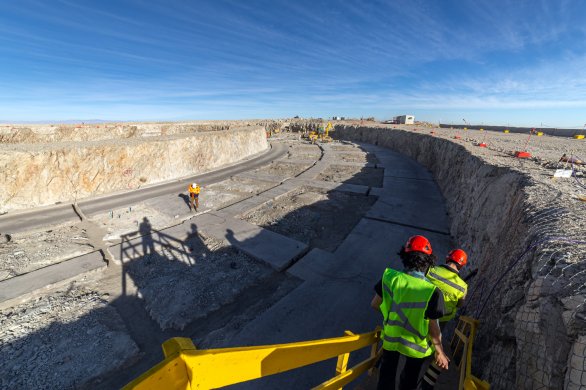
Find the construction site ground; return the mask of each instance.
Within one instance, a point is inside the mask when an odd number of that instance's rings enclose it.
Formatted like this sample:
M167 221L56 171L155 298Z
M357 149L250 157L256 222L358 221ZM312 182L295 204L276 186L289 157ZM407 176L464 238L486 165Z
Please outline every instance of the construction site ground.
M282 134L271 140L285 152L265 165L216 181L203 182L198 213L190 212L184 189L126 202L110 210L92 211L90 201L82 205L76 222L46 223L1 237L0 262L0 388L112 388L122 386L162 359L160 344L168 338L180 336L192 338L198 349L281 343L339 336L346 330L365 333L380 324L380 314L369 308L374 286L386 267L402 268L396 253L409 235L424 234L431 240L435 252L442 256L453 246L445 201L430 172L406 156L372 144L337 142L314 145L299 139L298 134ZM513 164L538 166L546 178L562 152L571 154L575 143L560 138L557 149L535 137L531 142L536 160L518 160L505 153L523 141L520 135L490 134L489 147L478 152ZM237 386L241 388L310 388L335 375L335 361L331 361ZM452 142L473 142L485 134L471 132ZM363 359L368 351L351 354L350 366ZM453 376L444 376L442 389L451 389ZM452 139L456 131L445 130L444 136ZM561 183L575 193L572 183Z

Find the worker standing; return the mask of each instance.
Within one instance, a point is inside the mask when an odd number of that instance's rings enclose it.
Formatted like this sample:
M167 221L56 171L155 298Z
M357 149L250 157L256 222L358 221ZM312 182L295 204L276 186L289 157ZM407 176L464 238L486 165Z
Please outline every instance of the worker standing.
M449 361L443 350L441 342L441 332L437 320L444 315L444 299L441 291L425 278L425 273L435 262L430 242L424 237L418 235L410 238L398 254L404 265L405 271L401 272L390 268L386 269L381 280L375 286L375 295L371 303L372 308L382 311L383 319L383 331L381 337L383 341L383 355L379 375L378 390L395 389L396 378L399 359L402 355L406 358L405 365L401 374L399 387L401 390L414 389L418 386L419 373L427 357L435 353L435 362L440 368L447 369Z
M190 200L190 210L192 210L196 212L199 207L199 195L201 190L199 185L196 183L191 183L188 189Z
M323 143L324 140L325 130L325 128L323 124L319 124L317 129L318 135L320 139Z
M446 257L446 264L431 267L426 274L428 280L443 292L445 304L445 315L439 319L442 331L446 323L454 318L458 308L463 306L467 291L467 284L459 275L460 270L467 264L467 255L465 251L461 249L453 249ZM430 390L434 388L440 374L441 370L433 361L429 366L423 378L422 385L422 390Z

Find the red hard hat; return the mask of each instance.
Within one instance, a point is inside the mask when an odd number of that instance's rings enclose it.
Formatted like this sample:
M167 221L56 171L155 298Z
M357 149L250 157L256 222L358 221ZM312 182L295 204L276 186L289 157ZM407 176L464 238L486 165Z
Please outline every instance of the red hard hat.
M432 248L430 243L428 239L421 235L417 235L409 238L409 239L405 245L405 252L421 252L431 256L432 253Z
M459 265L461 267L465 266L467 262L467 256L466 252L461 249L455 249L451 251L450 251L446 257L446 262L452 261Z

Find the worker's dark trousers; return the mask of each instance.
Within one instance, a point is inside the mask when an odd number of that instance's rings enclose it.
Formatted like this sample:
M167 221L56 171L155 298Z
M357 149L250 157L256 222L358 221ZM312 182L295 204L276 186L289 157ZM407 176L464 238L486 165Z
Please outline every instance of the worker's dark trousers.
M395 390L396 377L399 360L402 355L399 352L383 350L382 360L379 372L379 380L377 390ZM397 389L402 390L413 390L417 388L419 376L422 366L425 363L426 359L413 358L405 356L406 359L404 368L400 376L400 381Z

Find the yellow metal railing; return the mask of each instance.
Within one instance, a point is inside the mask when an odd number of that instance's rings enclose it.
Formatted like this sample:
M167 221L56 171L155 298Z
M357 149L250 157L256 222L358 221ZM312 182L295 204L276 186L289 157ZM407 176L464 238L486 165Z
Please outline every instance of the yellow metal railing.
M342 337L295 343L262 346L204 350L197 350L189 338L172 338L163 343L164 360L124 387L124 389L212 389L252 380L298 368L329 359L337 357L336 376L313 389L340 389L374 366L381 355L378 345L380 338L380 328L373 332L356 335L348 331ZM353 367L347 368L350 352L371 346L370 356Z
M466 316L460 316L459 321L451 341L451 348L453 357L452 361L459 370L459 390L490 390L490 384L472 375L471 371L472 355L473 345L479 323L476 319Z

